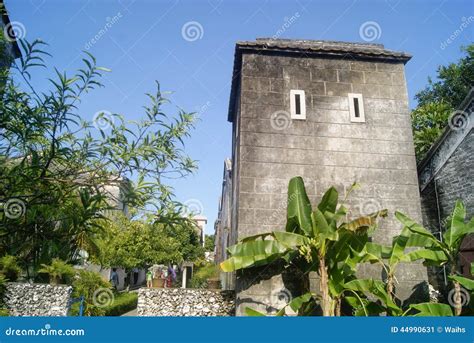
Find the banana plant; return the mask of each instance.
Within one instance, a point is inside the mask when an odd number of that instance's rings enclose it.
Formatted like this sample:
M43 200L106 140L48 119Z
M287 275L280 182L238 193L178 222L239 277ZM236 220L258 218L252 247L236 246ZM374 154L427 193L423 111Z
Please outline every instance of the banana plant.
M381 265L386 274L385 285L385 290L390 300L394 301L395 297L395 288L396 280L395 276L397 268L400 262L405 262L409 260L405 252L406 248L413 247L422 247L429 242L426 237L412 232L406 227L404 227L399 235L393 238L391 247L372 242L367 243L359 254L362 258L361 262L365 262L376 263Z
M285 231L272 232L248 237L228 249L231 257L220 264L221 268L225 273L246 268L267 265L278 260L283 260L289 265L295 266L307 274L312 271L318 272L320 282L320 305L324 316L332 316L340 314L341 299L344 293L344 284L348 281L355 278L357 264L361 257L353 252L360 252L368 240L368 234L375 229L378 217L385 217L388 211L384 210L346 222L342 220L347 214L347 210L344 205L338 203L339 194L334 187L329 188L324 195L320 203L313 209L306 192L302 177L295 177L290 180L288 190L287 222Z
M398 211L395 215L400 222L413 233L424 237L425 241L423 248L408 253L405 258L410 261L423 259L425 265L444 266L448 266L450 271L449 277L452 282L454 287L455 315L460 315L462 310L461 295L461 284L472 285L471 280L461 277L458 268L458 262L460 246L464 238L469 234L474 233L474 216L466 223L466 210L464 204L458 200L455 205L454 209L447 221L447 229L442 236L442 240L438 239L430 232L422 226Z
M386 289L384 282L379 280L365 279L356 279L345 284L345 288L352 291L357 297L349 296L344 299L354 308L354 315L361 316L377 315L384 313L390 316L453 316L453 313L449 305L438 303L428 303L412 304L405 311L394 302ZM372 301L365 297L368 293L380 300L378 302ZM413 310L418 311L413 314Z

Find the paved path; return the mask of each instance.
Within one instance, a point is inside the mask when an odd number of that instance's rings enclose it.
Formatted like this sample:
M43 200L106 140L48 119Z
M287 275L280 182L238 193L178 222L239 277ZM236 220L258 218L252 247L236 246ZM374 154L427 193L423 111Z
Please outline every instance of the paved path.
M122 315L120 316L137 316L137 309L135 309Z

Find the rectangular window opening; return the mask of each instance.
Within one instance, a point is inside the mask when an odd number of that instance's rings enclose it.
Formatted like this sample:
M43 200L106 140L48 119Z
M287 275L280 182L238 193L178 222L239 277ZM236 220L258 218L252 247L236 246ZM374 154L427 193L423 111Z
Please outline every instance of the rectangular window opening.
M305 120L306 118L306 112L305 91L303 90L291 90L290 93L290 111L291 117L292 119Z
M354 102L354 106L355 116L356 118L360 118L359 105L358 98L354 98L353 100Z
M300 115L301 115L301 105L300 94L295 94L295 108L296 106L295 110L295 114Z
M362 94L358 94L350 93L348 95L349 104L350 120L352 122L357 122L361 123L365 122L365 115L364 110L363 99Z

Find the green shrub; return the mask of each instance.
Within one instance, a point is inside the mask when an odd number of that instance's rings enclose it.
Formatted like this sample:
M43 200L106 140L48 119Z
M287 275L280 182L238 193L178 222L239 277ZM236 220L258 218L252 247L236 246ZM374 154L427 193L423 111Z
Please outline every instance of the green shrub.
M137 293L131 292L129 293L124 293L116 294L113 303L109 306L104 307L100 308L102 316L119 316L132 310L137 307L138 297ZM71 307L69 315L72 316L78 316L79 314L80 303L76 301Z
M21 272L21 268L19 266L17 262L17 258L14 256L10 255L6 255L0 258L0 274L3 274L8 280L9 281L13 282L17 280Z
M0 275L0 317L4 316L8 316L8 311L5 307L5 305L3 301L5 295L6 287L6 283L7 281L5 277L1 274Z
M103 316L105 313L104 308L98 304L97 291L107 295L112 293L111 285L108 281L104 280L100 274L92 271L84 270L80 270L76 278L73 283L73 296L76 297L84 296L84 316ZM80 306L75 304L73 308ZM71 313L76 310L71 309Z
M208 288L208 279L219 279L219 267L211 263L209 263L197 268L196 268L195 272L192 277L190 281L190 288Z
M116 296L113 302L110 306L104 307L105 312L105 316L119 316L132 310L137 307L138 298L138 294L133 292L128 293L121 293Z
M50 283L53 284L70 283L72 279L76 272L76 270L70 265L63 261L59 259L55 258L50 265L42 264L42 268L38 270L38 273L49 274Z

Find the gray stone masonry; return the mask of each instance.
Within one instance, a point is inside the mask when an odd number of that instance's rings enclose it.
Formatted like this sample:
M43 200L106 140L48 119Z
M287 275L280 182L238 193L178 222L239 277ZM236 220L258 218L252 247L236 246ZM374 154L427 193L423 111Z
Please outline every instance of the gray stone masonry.
M234 126L233 168L236 195L233 227L239 239L259 233L283 229L286 221L286 202L288 181L295 176L303 176L311 202L316 205L327 188L334 185L342 196L354 181L363 187L353 193L348 203L352 206L351 216L366 214L385 208L389 210L390 215L375 232L374 241L390 244L393 236L400 232L401 226L392 214L398 209L421 222L420 199L404 69L404 64L409 58L399 52L388 58L382 46L355 45L335 44L330 51L309 52L306 40L299 51L294 43L292 50L270 47L266 49L249 49L244 45L236 48L236 64L232 94L239 99L232 99L229 117ZM239 288L237 300L237 315L242 315L246 305L265 311L265 306L258 304L267 302L277 293L286 289L280 275L260 282L249 286L249 280L240 280L248 286ZM427 279L426 270L420 263L398 268L397 296L405 300L411 293L413 287ZM290 93L291 89L304 90L306 99L306 120L290 119ZM366 122L356 123L350 121L348 93L362 93ZM381 278L381 269L374 266L363 266L360 275ZM375 52L364 56L364 50ZM406 57L398 59L398 53Z
M235 316L235 307L234 303L235 295L234 291L228 291L201 289L188 289L172 288L168 289L160 288L141 288L138 293L138 301L137 312L138 316Z
M35 284L29 283L7 283L7 287L5 301L10 316L66 316L73 287L64 285Z

